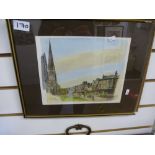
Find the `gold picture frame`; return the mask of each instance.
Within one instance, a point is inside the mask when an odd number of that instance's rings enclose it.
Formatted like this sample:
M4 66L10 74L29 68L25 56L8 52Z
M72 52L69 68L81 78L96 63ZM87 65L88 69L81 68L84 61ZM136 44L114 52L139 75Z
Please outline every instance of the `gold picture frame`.
M91 112L87 112L82 114L77 112L73 114L74 113L68 113L70 114L64 113L66 114L61 114L62 111L61 111L57 114L50 114L50 112L46 112L42 114L30 112L31 110L30 108L28 111L28 106L25 100L26 98L26 97L23 90L25 89L22 82L21 71L19 68L19 66L21 62L19 62L19 52L17 55L17 50L18 50L15 44L16 44L15 42L16 38L14 36L13 29L12 20L7 20L8 29L10 38L11 47L13 55L14 62L16 73L19 91L22 104L23 111L24 113L24 117L32 118L45 117L79 117L96 116L115 115L124 115L133 114L138 110L138 106L140 101L140 96L141 98L142 91L144 84L146 73L147 68L151 51L152 41L153 43L154 23L153 25L152 21L140 20L135 20L131 21L125 20L107 20L104 22L123 22L142 23L148 23L152 24L151 29L150 31L149 29L149 39L147 47L147 51L145 59L144 70L143 75L143 79L141 79L140 89L139 90L139 94L136 102L134 108L127 107L131 110L129 110L122 112L123 111L119 112L120 111L116 108L113 113L107 108L110 111L106 112L105 112L106 107L102 107L102 105L100 105L96 108L100 110L100 113L93 113L91 109ZM124 108L121 104L120 108L122 107ZM77 109L79 108L81 107L77 107ZM17 32L16 32L17 34L19 33ZM76 107L77 106L73 107L76 108ZM31 19L30 22L32 21ZM101 21L103 20L98 20ZM23 46L25 46L24 44Z

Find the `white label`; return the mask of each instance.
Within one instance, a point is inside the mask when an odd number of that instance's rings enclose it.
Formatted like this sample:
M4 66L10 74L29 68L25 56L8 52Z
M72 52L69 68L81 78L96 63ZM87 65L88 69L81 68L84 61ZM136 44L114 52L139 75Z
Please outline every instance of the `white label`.
M25 21L15 20L13 20L13 26L14 30L17 30L29 32L30 30L30 23Z
M129 95L130 89L126 89L125 95Z
M112 36L107 39L112 42L116 40L116 36Z

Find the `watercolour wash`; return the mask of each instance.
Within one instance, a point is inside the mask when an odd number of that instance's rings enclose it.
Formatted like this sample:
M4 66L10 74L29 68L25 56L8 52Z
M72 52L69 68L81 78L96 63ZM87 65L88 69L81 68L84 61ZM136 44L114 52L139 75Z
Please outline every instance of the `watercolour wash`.
M37 57L38 61L38 66L40 81L40 85L42 97L42 104L45 105L68 104L107 103L120 103L121 98L122 94L125 76L128 59L129 52L130 48L131 38L95 37L84 37L76 36L72 37L66 36L36 36Z

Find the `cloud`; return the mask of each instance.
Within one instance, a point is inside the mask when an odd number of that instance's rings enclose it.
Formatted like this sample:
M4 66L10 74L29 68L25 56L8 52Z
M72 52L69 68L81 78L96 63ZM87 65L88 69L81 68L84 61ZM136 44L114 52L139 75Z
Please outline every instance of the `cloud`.
M66 57L62 59L55 60L55 65L57 74L62 73L62 72L65 73L80 69L86 68L97 67L102 66L108 64L113 64L118 63L123 60L124 55L125 57L125 53L122 48L119 50L112 49L108 50L99 51L89 52L82 52L76 55L72 55L68 57Z

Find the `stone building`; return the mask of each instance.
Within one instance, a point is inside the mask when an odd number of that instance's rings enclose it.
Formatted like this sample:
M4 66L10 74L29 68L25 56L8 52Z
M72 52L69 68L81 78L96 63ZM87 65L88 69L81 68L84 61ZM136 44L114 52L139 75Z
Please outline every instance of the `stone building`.
M48 84L47 91L53 94L54 95L55 95L59 94L59 90L60 88L57 82L57 79L55 67L53 57L51 46L51 44L49 41L49 49L48 64Z
M108 75L108 76L103 75L102 78L98 78L91 83L90 83L86 81L85 81L81 84L73 87L71 88L75 91L73 91L73 95L74 97L91 98L94 96L103 97L113 97L114 93L118 78L119 78L117 71L112 75Z
M60 88L57 82L56 72L55 70L55 66L54 64L52 51L51 47L51 43L49 41L49 46L48 59L48 63L47 65L46 59L46 55L44 54L42 55L41 60L42 70L43 84L43 88L47 87L46 88L47 92L49 92L53 94L54 95L60 94L59 93Z
M42 75L42 79L43 89L46 89L47 87L48 77L47 66L47 62L45 52L41 57L41 63Z

